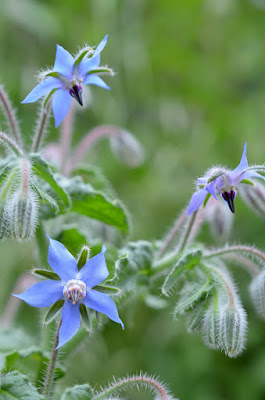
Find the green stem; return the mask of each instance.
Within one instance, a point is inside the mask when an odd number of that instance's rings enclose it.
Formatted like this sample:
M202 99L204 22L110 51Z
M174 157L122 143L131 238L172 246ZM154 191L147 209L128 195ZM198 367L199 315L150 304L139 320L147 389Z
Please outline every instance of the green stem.
M41 112L40 117L37 128L36 133L33 140L32 148L32 152L38 152L46 130L47 123L49 118L51 107L51 99L49 99L43 108Z
M192 230L193 227L198 213L198 210L196 210L190 217L188 221L182 237L181 238L178 247L178 251L181 252L184 250L185 250L186 246L188 243Z
M16 143L4 133L2 132L0 132L0 140L1 140L6 144L10 147L9 148L13 150L15 154L19 157L22 156L22 152Z
M58 349L56 350L59 340L59 331L62 321L62 319L61 319L58 326L55 336L52 350L49 364L47 370L46 376L44 384L43 394L46 399L49 400L52 389L56 364L57 359L58 355Z

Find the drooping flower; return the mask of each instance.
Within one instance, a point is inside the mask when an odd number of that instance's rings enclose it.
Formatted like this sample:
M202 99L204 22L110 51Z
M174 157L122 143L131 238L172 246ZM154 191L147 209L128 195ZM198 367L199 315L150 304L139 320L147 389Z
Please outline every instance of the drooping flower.
M84 85L92 84L110 90L109 86L96 74L98 68L100 64L100 54L107 42L108 36L107 34L94 51L91 49L84 49L84 51L75 58L66 50L61 46L57 44L56 56L53 70L48 72L44 77L44 80L35 87L21 103L31 103L36 101L45 95L53 91L54 91L52 104L56 127L60 124L70 109L72 98L75 98L80 105L83 106L82 93L82 89ZM93 52L92 57L91 52Z
M238 186L244 179L253 178L261 178L265 180L265 177L256 172L254 167L249 167L246 155L247 147L247 143L245 143L243 153L239 165L233 170L217 167L209 170L204 177L198 179L197 189L191 199L188 210L188 215L190 215L199 208L206 198L207 194L212 195L218 201L217 194L218 194L226 201L230 209L234 214L235 210L234 205L234 200L237 194Z
M80 312L79 308L81 303L87 307L96 311L102 313L115 322L120 323L124 330L124 325L119 317L117 309L115 304L109 296L94 289L93 288L105 280L109 274L105 260L104 254L106 250L103 245L101 253L88 260L80 270L78 270L77 262L70 252L68 252L64 245L57 241L49 238L50 243L48 255L48 263L61 280L50 280L42 281L33 285L23 293L14 295L34 307L48 307L60 300L65 300L62 310L62 323L59 332L59 338L58 349L72 338L78 330L80 325Z

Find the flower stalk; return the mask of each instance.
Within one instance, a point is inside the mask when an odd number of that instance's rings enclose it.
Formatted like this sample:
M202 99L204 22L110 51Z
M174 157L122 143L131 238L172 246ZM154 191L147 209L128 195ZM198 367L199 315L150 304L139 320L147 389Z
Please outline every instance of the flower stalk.
M15 139L19 146L22 147L22 143L21 134L17 120L13 109L6 93L3 88L4 87L0 85L0 103L2 106L5 115L12 133L13 133Z
M33 140L32 148L32 152L35 153L39 151L44 136L46 131L47 124L49 119L51 108L51 100L50 98L42 109L37 127L36 133Z
M119 391L127 388L128 387L137 387L142 386L149 389L153 390L156 395L156 399L161 400L174 400L172 396L168 392L166 388L159 382L155 379L151 377L143 376L139 376L129 377L116 381L108 387L94 397L93 400L101 400L109 396L114 394Z
M58 325L56 332L52 349L51 354L50 361L47 370L45 381L44 383L43 394L47 400L51 399L50 398L51 393L53 385L56 363L58 356L59 349L57 349L57 348L59 341L59 331L62 323L62 319L61 319Z

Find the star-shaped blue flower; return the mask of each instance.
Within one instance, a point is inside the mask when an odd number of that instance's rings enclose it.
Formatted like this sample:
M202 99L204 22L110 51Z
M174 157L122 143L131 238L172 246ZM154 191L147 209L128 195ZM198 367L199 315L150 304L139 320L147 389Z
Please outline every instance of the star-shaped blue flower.
M59 276L60 280L52 280L42 281L33 285L23 293L14 295L34 307L49 307L59 300L65 300L62 310L62 323L59 332L59 338L58 349L72 338L78 330L80 325L80 314L79 309L81 303L90 308L106 315L112 320L120 324L124 330L124 326L119 316L116 306L112 299L107 295L92 289L108 277L109 273L106 264L104 254L106 250L103 245L101 253L89 259L79 272L76 260L60 242L49 238L50 242L48 257L48 262L56 274Z
M239 164L233 171L222 168L218 168L210 169L204 177L198 179L198 190L193 195L190 202L188 210L188 215L190 215L199 208L204 201L208 193L212 195L217 200L216 193L220 195L227 203L230 209L233 213L235 212L234 205L234 200L236 196L239 183L244 179L253 178L261 178L265 180L265 177L256 172L254 168L249 169L246 155L247 147L247 143L245 143L243 153Z
M59 125L69 111L71 105L72 97L76 99L81 106L83 105L82 98L82 87L89 84L96 85L109 90L109 86L98 76L92 71L100 66L100 54L107 42L108 36L107 34L94 51L92 57L88 58L87 54L80 60L75 58L66 50L61 46L57 44L57 48L55 62L53 70L48 75L45 79L34 88L22 102L23 103L31 103L36 101L45 95L55 90L53 97L52 104L56 127Z

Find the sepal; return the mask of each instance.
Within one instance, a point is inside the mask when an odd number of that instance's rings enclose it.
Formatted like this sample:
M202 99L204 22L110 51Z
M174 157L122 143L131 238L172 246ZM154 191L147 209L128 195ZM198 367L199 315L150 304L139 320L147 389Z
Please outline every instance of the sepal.
M59 276L54 272L49 270L41 269L33 269L32 272L32 274L34 274L53 280L60 280Z
M47 313L44 318L43 323L47 325L51 323L56 317L58 313L63 306L64 302L64 300L59 300L51 307Z

